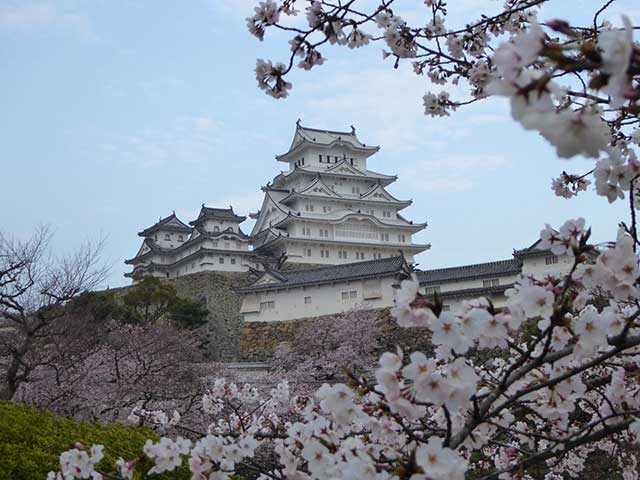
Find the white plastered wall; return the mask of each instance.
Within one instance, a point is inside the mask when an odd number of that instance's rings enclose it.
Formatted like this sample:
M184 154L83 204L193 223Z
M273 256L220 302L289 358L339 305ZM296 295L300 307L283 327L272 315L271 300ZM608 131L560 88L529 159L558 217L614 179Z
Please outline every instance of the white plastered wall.
M355 308L362 309L374 309L388 307L394 305L394 276L386 276L372 281L358 280L272 291L247 294L243 296L242 312L246 322L264 322L283 321L338 313L347 311ZM273 302L273 308L260 310L260 305L265 302ZM342 292L347 292L349 298L342 299ZM305 297L311 297L311 303L305 303ZM352 291L356 291L356 296L352 297Z

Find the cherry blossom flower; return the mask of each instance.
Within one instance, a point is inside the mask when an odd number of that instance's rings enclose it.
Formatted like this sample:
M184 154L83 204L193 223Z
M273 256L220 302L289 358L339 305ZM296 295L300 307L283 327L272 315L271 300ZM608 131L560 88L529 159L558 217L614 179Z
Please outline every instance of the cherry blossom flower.
M610 96L610 103L613 108L619 108L626 101L625 94L631 85L630 77L627 72L630 64L631 55L633 50L633 26L628 16L623 16L623 30L618 30L612 29L601 32L598 37L598 47L601 51L603 60L601 70L608 75L606 86L601 90Z

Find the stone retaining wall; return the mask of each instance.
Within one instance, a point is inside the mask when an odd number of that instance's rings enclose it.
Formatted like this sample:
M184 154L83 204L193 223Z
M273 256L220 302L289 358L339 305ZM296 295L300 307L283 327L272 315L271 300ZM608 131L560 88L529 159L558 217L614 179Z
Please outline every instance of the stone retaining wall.
M215 361L236 361L239 357L239 342L242 325L242 317L240 310L242 301L241 297L233 292L233 288L247 283L247 274L243 273L209 272L200 272L170 280L175 286L177 293L180 297L204 301L209 312L207 319L206 333L208 342L207 349L209 359Z
M320 317L306 319L277 322L254 322L244 323L241 330L239 342L239 361L258 362L268 361L272 356L280 343L292 341L300 330L310 327L311 322ZM395 351L397 345L406 350L420 350L428 353L432 351L432 347L428 333L425 329L407 328L402 328L398 326L394 319L390 317L389 309L372 310L370 314L378 317L380 332L378 340L380 353L387 351ZM309 331L309 335L313 335L313 331Z

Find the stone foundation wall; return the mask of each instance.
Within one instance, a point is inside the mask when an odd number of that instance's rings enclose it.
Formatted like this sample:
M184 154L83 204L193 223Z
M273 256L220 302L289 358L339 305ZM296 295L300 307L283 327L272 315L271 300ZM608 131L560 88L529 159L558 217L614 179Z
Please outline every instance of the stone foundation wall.
M316 318L278 322L252 322L244 323L241 330L239 342L239 361L263 362L269 361L280 343L292 341L299 331L309 327ZM429 334L425 329L409 328L400 328L389 314L389 308L378 310L372 310L370 314L378 318L380 334L378 339L379 353L386 351L394 351L398 345L404 350L420 350L428 354L432 351ZM313 335L313 331L309 331L309 335Z
M170 280L175 286L177 293L180 297L203 301L209 311L206 329L208 359L215 361L236 361L239 357L239 343L242 326L242 317L240 310L242 301L241 297L233 292L233 288L239 286L247 284L247 273L200 272Z

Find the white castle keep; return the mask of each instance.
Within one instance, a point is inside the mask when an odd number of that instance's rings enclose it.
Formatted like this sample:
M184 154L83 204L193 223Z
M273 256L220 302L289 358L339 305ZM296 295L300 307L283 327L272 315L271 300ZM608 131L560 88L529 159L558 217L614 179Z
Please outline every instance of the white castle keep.
M232 209L211 208L203 206L197 219L185 225L174 213L137 234L145 239L135 257L125 262L134 268L125 275L134 279L147 275L168 278L204 271L244 272L285 256L289 263L311 265L333 265L393 257L401 253L410 265L415 255L428 249L429 245L413 244L412 235L426 228L426 223L415 223L404 218L399 212L411 204L411 200L398 200L384 189L398 177L367 170L368 157L378 152L379 147L366 145L357 138L353 126L350 132L329 131L302 127L298 121L291 146L286 153L276 156L277 160L288 164L288 168L263 187L264 201L259 211L250 216L256 220L251 236L247 236L239 227L246 217L236 215Z
M399 212L411 204L412 200L398 200L384 188L396 181L398 177L370 171L367 167L368 158L379 151L379 147L366 145L357 138L354 127L350 132L328 131L301 127L298 123L290 148L286 153L276 156L277 160L288 164L288 170L278 175L262 189L265 194L261 209L251 217L257 219L251 235L255 253L273 257L286 256L289 262L301 264L330 265L391 257L402 252L409 263L413 263L414 256L430 247L413 243L412 236L426 227L426 223L415 223L404 218Z

